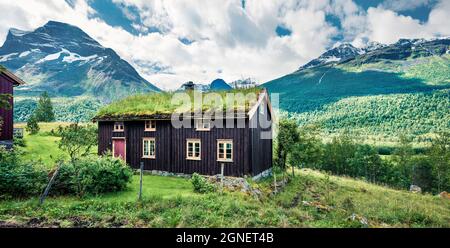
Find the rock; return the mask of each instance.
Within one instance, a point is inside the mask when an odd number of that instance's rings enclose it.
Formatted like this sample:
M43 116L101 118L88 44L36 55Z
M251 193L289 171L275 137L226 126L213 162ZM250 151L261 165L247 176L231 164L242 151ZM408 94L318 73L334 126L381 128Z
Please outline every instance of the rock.
M317 201L311 202L306 201L302 201L302 203L304 206L308 206L315 207L317 210L327 212L333 209L333 207L328 206L324 205Z
M449 193L445 191L444 191L440 193L439 196L439 197L443 199L447 199L450 200L450 193Z
M358 215L354 213L349 217L347 218L352 221L356 221L360 222L363 226L368 227L369 224L367 219L365 217Z
M411 185L409 191L413 193L421 193L422 191L420 187L416 185Z

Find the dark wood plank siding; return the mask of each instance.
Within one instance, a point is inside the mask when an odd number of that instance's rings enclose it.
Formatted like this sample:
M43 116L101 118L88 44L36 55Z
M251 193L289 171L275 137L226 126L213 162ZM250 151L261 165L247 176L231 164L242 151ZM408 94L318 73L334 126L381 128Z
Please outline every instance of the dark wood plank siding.
M1 127L0 136L0 140L12 140L13 138L13 108L9 109L1 109L0 107L0 117L1 117L3 121L3 125ZM7 77L3 76L0 72L0 94L13 94L13 81ZM11 98L10 102L12 108L13 106L13 100Z
M272 143L273 145L272 139L262 138L263 132L269 133L269 136L272 136L272 125L270 125L270 128L262 128L259 122L259 118L264 118L272 124L272 119L269 113L267 105L262 104L258 109L254 116L250 120L251 125L250 126L250 148L252 152L250 157L251 165L251 174L256 175L272 167L272 163L273 157L272 148L273 150ZM260 115L259 108L265 107L264 115Z
M213 128L209 131L198 131L193 128L185 128L177 129L173 128L169 120L160 120L156 122L157 127L155 132L144 132L144 121L133 121L125 122L125 131L118 133L113 131L114 122L99 122L99 142L98 149L99 155L112 148L112 137L126 137L126 149L127 163L134 168L139 168L140 161L143 161L145 170L158 170L179 173L191 174L195 172L207 175L214 175L220 173L220 165L222 162L217 162L217 139L233 139L233 163L224 163L225 167L225 175L230 176L242 176L251 174L251 170L249 154L251 155L248 122L245 128ZM201 161L196 161L186 159L186 139L201 139ZM154 137L156 142L156 159L142 158L143 148L142 139L145 137Z

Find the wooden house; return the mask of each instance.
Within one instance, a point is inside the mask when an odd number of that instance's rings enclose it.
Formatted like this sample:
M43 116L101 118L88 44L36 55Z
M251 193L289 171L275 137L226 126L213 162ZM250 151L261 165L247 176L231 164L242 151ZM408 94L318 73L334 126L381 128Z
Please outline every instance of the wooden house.
M174 128L171 117L171 107L159 109L153 106L158 104L164 106L156 94L145 96L137 96L117 102L100 110L94 120L98 125L98 153L103 154L109 150L114 157L121 157L133 168L139 168L142 161L145 170L159 171L186 174L198 173L205 175L219 175L223 164L225 176L258 176L272 168L272 123L273 117L271 104L266 89L245 89L246 92L254 91L255 99L245 104L243 114L234 114L230 117L225 115L223 121L235 124L231 129L228 125L221 127L211 126L209 120L194 117L188 120L192 126L188 127ZM168 93L162 93L169 100Z
M13 134L14 130L13 125L13 87L25 84L23 81L5 68L0 65L0 94L7 94L11 96L9 100L9 107L5 108L0 108L0 117L2 123L0 133L0 145L10 149L13 143Z

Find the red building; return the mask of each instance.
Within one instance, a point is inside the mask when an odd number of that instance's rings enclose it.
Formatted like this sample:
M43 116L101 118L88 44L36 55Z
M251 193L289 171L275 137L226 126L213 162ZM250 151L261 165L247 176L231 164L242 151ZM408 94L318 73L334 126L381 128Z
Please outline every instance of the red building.
M12 144L13 136L13 97L11 97L9 101L10 103L10 108L0 108L0 116L2 123L0 131L0 145L3 145L9 148ZM0 94L8 94L13 95L13 87L25 84L23 81L5 68L0 65Z

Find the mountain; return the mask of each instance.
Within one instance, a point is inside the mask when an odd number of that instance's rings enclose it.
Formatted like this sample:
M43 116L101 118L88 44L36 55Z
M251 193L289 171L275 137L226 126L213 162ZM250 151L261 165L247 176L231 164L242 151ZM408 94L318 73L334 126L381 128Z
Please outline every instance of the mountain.
M346 43L344 43L329 50L324 53L316 59L313 60L306 64L301 67L300 66L300 70L314 67L319 66L330 63L340 62L340 61L356 57L357 56L364 53L364 50L362 49L357 48L350 44Z
M365 49L357 49L348 45L336 47L292 73L282 77L263 84L271 93L279 93L280 108L288 112L303 124L319 123L326 131L333 132L345 129L349 129L375 135L397 134L401 132L412 132L419 135L442 130L450 130L450 38L429 40L421 39L408 40L402 39L395 43L390 45L373 44ZM335 56L335 62L326 62Z
M232 87L226 83L223 79L214 79L216 80L212 81L209 88L211 89L209 90L227 90L232 89Z
M106 102L131 94L140 92L159 91L159 89L140 76L134 68L111 49L104 47L79 28L65 23L51 21L33 31L24 31L16 29L10 29L5 42L0 49L0 63L25 80L28 84L17 89L16 94L31 96L37 95L46 90L51 96L62 97L92 96Z

